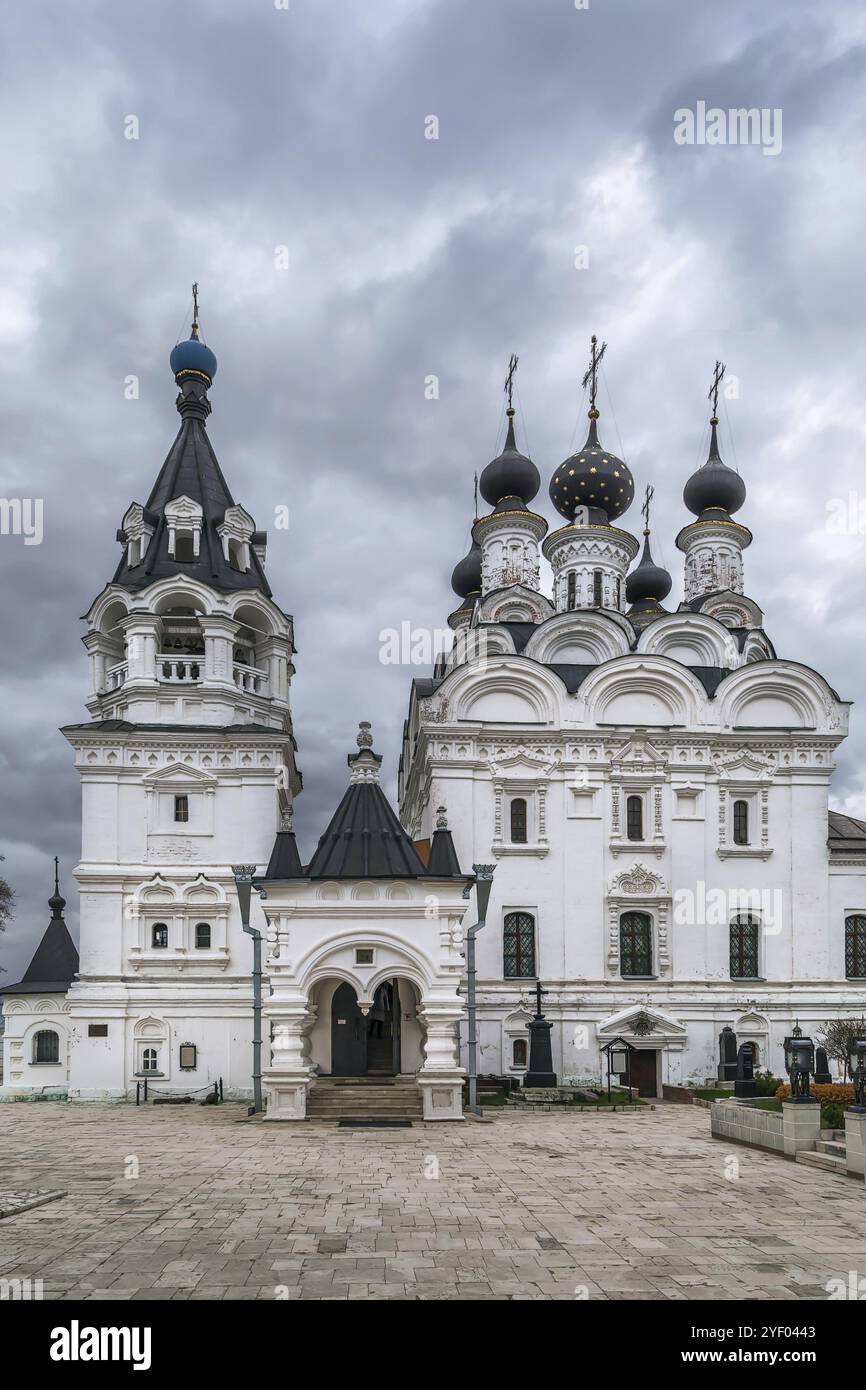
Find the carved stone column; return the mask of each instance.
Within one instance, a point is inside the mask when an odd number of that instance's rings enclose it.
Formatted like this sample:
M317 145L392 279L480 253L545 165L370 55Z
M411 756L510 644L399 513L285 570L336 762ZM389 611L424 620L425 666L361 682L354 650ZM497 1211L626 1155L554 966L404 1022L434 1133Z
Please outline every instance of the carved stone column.
M464 1014L462 1003L455 997L451 999L423 1000L418 1016L427 1030L424 1045L425 1060L417 1078L417 1083L422 1093L424 1120L463 1120L463 1079L466 1071L460 1066L457 1026Z

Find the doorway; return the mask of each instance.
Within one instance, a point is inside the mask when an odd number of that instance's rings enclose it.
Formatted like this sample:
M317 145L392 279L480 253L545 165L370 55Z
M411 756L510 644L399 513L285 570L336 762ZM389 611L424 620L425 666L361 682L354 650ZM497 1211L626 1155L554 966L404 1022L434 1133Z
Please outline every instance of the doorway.
M381 983L375 992L373 1004L366 1019L359 1008L356 990L348 983L340 983L333 996L331 1010L331 1072L332 1076L398 1075L400 1071L400 1004L397 980L388 980Z
M631 1053L630 1058L631 1086L637 1088L641 1099L658 1097L658 1051L653 1049L637 1049Z

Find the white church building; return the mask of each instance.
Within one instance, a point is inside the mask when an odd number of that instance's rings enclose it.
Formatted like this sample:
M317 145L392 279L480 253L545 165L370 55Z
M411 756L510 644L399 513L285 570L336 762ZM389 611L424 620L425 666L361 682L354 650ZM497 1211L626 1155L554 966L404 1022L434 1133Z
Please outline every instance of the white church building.
M216 361L194 322L191 337L171 352L181 427L145 504L131 503L121 521L118 570L86 613L90 719L64 727L82 782L80 961L71 955L56 884L50 929L21 983L4 989L4 1099L58 1089L72 1100L130 1100L145 1080L154 1094L252 1094L252 941L243 929L232 866L254 865L252 926L264 935L264 1086L270 1120L340 1113L333 1086L389 1085L405 1110L432 1120L461 1119L466 1056L465 929L476 920L472 865L495 864L487 922L477 938L480 1073L522 1078L528 1067L528 1029L540 981L560 1080L599 1078L605 1042L623 1036L637 1047L631 1078L644 1095L716 1072L718 1034L727 1025L752 1046L758 1066L780 1070L782 1037L866 1005L866 825L827 810L835 751L847 733L848 705L814 669L776 656L757 603L745 594L743 554L753 537L735 515L746 501L743 480L720 459L714 414L707 463L685 482L684 501L693 518L676 538L685 558L685 600L675 612L663 608L672 579L651 557L647 500L643 548L618 522L635 497L629 467L601 445L593 381L587 443L552 472L550 498L565 523L554 530L530 505L541 487L537 467L518 450L510 399L506 445L480 478L489 513L475 518L471 551L454 569L453 648L429 678L413 681L399 770L399 819L383 794L369 724L362 724L345 794L308 865L302 864L292 829L292 802L301 789L289 702L294 652L292 619L277 606L266 577L266 536L229 491L206 432ZM541 555L553 571L552 597L542 592Z

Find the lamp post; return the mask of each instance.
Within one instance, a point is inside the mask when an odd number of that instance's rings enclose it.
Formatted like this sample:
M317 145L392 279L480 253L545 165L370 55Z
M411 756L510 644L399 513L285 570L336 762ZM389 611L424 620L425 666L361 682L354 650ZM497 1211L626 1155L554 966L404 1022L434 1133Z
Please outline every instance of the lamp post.
M849 1066L854 1086L854 1100L849 1109L857 1113L866 1114L866 1038L860 1038L852 1037L849 1042Z
M477 1098L477 1061L475 937L486 924L486 916L496 864L474 864L478 920L466 933L468 1043L468 1073L469 1093L467 1110L477 1115L481 1113Z
M263 1109L261 1077L262 1017L262 1001L261 932L249 926L251 891L256 865L232 865L237 892L243 931L253 937L253 1081L254 1101L252 1113L261 1114Z
M804 1037L797 1026L792 1035L784 1039L785 1064L790 1080L791 1100L800 1103L816 1103L810 1092L809 1079L814 1070L815 1045L809 1037Z

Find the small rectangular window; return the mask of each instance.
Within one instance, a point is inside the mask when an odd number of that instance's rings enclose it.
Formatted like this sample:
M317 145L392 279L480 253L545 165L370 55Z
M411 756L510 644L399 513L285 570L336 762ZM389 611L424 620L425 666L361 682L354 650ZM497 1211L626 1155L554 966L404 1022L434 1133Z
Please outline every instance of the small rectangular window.
M525 798L514 798L510 804L510 837L513 844L527 844L527 803Z
M180 533L176 535L175 544L175 552L174 557L176 561L184 563L193 562L195 558L193 537L191 533Z
M638 794L627 797L626 809L627 827L627 839L634 841L643 841L643 800Z
M88 1024L88 1037L107 1037L108 1033L108 1028L107 1024Z
M356 948L355 953L355 961L356 965L372 965L374 960L372 948Z
M733 804L733 840L735 845L749 845L749 811L748 802L744 800L736 800Z
M187 823L189 819L189 807L187 795L176 795L174 798L174 821L180 823Z

